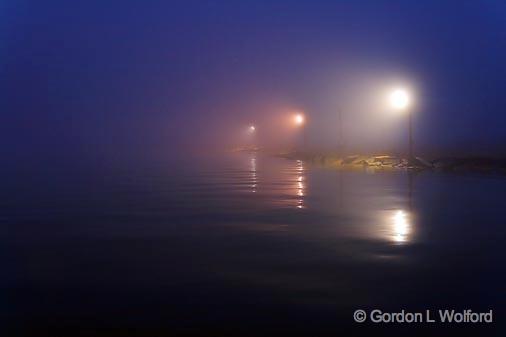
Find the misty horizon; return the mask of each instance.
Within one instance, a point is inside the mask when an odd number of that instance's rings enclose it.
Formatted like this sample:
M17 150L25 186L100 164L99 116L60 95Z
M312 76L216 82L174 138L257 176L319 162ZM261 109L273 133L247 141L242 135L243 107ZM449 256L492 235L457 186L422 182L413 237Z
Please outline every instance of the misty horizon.
M105 160L140 157L153 158L190 151L226 149L242 143L241 130L251 123L259 125L259 146L276 148L293 145L295 136L278 125L279 119L291 111L302 111L308 116L307 141L316 151L334 149L339 143L338 109L342 112L345 143L351 151L405 151L405 119L390 115L381 98L383 90L400 85L410 86L417 103L413 106L415 145L419 155L506 155L506 98L502 93L506 79L506 43L505 6L498 2L472 3L435 2L391 4L371 1L358 4L268 2L217 4L182 2L140 4L124 2L121 6L92 1L77 6L66 2L7 1L3 5L4 44L3 49L4 112L2 116L3 149L8 159L24 163L58 160Z

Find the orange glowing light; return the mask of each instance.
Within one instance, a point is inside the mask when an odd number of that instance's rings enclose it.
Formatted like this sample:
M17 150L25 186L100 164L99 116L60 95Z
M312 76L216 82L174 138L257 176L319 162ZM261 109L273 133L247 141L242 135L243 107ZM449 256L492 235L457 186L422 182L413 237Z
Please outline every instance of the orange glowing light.
M300 126L304 124L305 122L305 118L303 114L299 113L294 116L294 121L297 126Z

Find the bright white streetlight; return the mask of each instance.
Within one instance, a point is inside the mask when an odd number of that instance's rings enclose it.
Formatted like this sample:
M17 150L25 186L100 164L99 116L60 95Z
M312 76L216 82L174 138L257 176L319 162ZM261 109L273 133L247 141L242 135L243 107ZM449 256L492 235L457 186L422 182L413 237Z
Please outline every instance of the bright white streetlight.
M252 124L249 128L249 131L252 133L256 131L256 127L253 125Z
M409 105L410 101L409 95L407 91L403 89L395 89L390 95L390 102L393 107L400 110L404 110Z
M398 110L406 110L410 103L410 97L408 93L405 89L395 89L390 95L389 97L392 107ZM408 126L409 140L408 138L409 144L409 160L412 160L414 158L413 153L413 135L412 118L412 114L408 112Z

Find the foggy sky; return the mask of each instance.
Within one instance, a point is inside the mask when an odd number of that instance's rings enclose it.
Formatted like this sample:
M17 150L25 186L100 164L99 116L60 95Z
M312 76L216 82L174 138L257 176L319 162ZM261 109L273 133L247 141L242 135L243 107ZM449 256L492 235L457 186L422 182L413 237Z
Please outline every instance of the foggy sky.
M258 142L267 145L297 141L298 136L279 122L292 111L303 111L308 117L307 137L314 148L333 148L338 142L338 109L342 110L347 144L351 147L379 150L402 149L406 137L405 118L391 114L382 98L389 88L401 85L411 88L416 98L413 108L416 147L421 152L506 153L506 94L506 3L502 1L212 1L11 1L1 4L1 36L2 108L1 127L3 155L6 161L40 160L48 162L54 159L82 160L130 156L144 158L199 148L219 148L241 142L241 133L250 122L258 125Z

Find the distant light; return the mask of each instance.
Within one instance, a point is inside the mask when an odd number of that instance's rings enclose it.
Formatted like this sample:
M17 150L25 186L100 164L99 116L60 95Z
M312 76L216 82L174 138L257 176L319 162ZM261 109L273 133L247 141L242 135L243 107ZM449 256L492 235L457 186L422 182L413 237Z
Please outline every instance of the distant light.
M296 114L294 117L295 124L301 126L299 125L303 125L305 121L305 119L304 115L299 113L300 114Z
M256 127L252 125L249 127L249 131L251 132L255 132L256 131Z
M405 109L409 104L409 96L406 90L402 89L396 89L391 93L390 98L390 102L393 107L400 110Z

